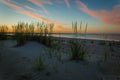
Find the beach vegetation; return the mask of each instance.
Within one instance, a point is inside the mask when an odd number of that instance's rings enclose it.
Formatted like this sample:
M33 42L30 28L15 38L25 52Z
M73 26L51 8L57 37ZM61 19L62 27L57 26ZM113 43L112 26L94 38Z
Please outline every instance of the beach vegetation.
M24 32L26 24L24 22L20 22L16 25L14 25L12 26L13 30L14 34L15 33L13 38L17 41L17 45L14 46L16 47L21 46L25 44L26 40L24 34Z
M53 30L54 26L54 24L46 24L43 22L41 23L37 23L37 29L39 34L38 37L38 42L39 42L49 47L53 46L52 45L53 40L52 35Z
M80 44L78 43L80 42L74 41L70 41L70 47L72 55L71 53L71 59L74 60L84 60L84 59L86 52L84 47Z
M22 22L18 22L18 23L19 24L15 25L12 26L14 34L13 39L15 39L17 41L17 45L15 46L19 46L23 45L28 41L36 41L41 43L49 47L51 47L53 40L52 35L54 24L45 24L44 22L40 23L30 23L30 24ZM37 26L37 32L35 32L35 26Z
M69 41L70 45L71 55L71 59L74 60L84 60L84 57L86 53L85 48L82 46L81 41L80 41L77 39L73 39ZM76 22L72 23L73 34L74 33L77 37L78 31L78 26L77 22ZM81 28L81 23L80 25L80 30ZM87 31L87 30L88 29L84 30Z
M8 27L5 25L1 25L0 28L0 40L6 40L7 39L7 35Z
M44 50L48 56L49 58L53 58L52 57L54 53L54 50L50 48L51 49L44 49Z
M38 22L36 23L38 35L37 34L38 38L37 36L38 39L37 40L40 44L43 40L43 36L44 32L43 28L44 30L44 24L46 23L42 22L43 23Z
M42 57L40 55L39 57L36 61L35 65L35 69L41 71L39 70L44 70L45 69L45 65Z

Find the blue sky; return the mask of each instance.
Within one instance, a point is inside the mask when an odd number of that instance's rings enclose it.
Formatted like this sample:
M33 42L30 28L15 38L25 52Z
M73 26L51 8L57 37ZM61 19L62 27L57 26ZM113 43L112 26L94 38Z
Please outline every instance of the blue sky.
M83 31L86 24L87 22L88 24L88 33L120 33L120 0L0 0L0 25L6 24L6 25L10 26L14 24L18 24L16 23L20 21L27 22L34 22L43 21L46 23L54 23L55 25L55 32L70 32L71 30L71 25L72 21L77 21L79 24L82 20L83 26Z

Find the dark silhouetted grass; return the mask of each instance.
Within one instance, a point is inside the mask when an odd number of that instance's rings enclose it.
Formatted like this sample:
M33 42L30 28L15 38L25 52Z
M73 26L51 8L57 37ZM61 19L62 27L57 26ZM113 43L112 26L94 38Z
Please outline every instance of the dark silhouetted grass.
M28 24L29 23L20 22L16 25L12 26L13 30L13 31L15 34L13 38L17 41L17 45L15 46L20 46L24 44L28 41L30 40L35 41L37 41L47 46L51 47L53 39L51 35L53 31L54 24L45 24L44 22L40 23L36 23L38 24L34 23ZM38 34L35 33L35 26L37 26L37 28Z
M43 60L41 56L40 55L36 62L35 67L35 69L41 71L39 70L44 70L45 69L45 65Z
M49 47L53 46L52 45L53 40L52 36L51 36L53 31L54 25L55 24L46 24L43 22L41 23L37 23L37 29L39 34L38 37L38 42L39 42Z
M70 47L72 55L71 54L71 59L74 60L84 60L84 57L86 53L84 47L82 45L81 46L79 42L75 41L71 40L73 41L70 41Z
M70 42L71 55L71 59L74 60L84 60L85 53L86 55L85 49L82 45L80 40L76 39L74 39L70 40L69 44ZM77 22L73 22L75 23L72 23L73 35L74 33L77 37L78 31L78 26ZM82 23L80 23L80 30L81 32L82 24ZM86 24L85 34L87 31L87 26ZM80 33L80 32L79 31L79 33Z
M0 40L6 40L7 39L7 35L8 27L5 25L1 25L0 28Z
M24 35L25 29L26 24L24 22L20 22L16 25L12 26L14 33L15 33L13 38L17 41L17 43L16 47L19 46L23 45L24 43L25 45L26 40Z

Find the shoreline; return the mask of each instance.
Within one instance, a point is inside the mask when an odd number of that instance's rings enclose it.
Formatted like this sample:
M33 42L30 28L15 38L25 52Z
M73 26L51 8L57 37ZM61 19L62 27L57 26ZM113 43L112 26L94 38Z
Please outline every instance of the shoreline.
M98 39L98 38L88 38L84 36L84 38L80 38L80 37L73 37L73 36L70 37L62 37L62 36L58 36L59 34L58 33L55 33L55 34L58 34L57 36L54 36L54 33L52 37L70 38L70 39L81 39L81 40L95 40L95 41L98 40L98 41L114 41L114 42L120 42L120 40L115 40L115 39L107 39L108 38L104 39L104 38L102 38L100 39L100 38ZM102 35L102 34L87 34L87 35ZM9 34L9 35L7 34L9 36L15 35L11 33L11 34ZM112 35L118 35L119 36L120 34L112 34ZM34 33L34 34L39 34L39 33ZM106 35L111 35L111 34L106 34ZM85 35L85 34L82 34L82 35ZM27 33L28 35L29 33ZM70 35L72 35L72 33ZM64 34L64 33L61 33ZM61 34L60 34L61 35ZM75 34L74 34L75 35Z
M52 38L63 39L67 39L65 40L73 39L82 40L95 41L99 41L112 42L116 42L120 43L120 39L119 41L117 40L104 40L100 39L102 40L96 39L86 39L76 38L72 38L60 37L54 37Z

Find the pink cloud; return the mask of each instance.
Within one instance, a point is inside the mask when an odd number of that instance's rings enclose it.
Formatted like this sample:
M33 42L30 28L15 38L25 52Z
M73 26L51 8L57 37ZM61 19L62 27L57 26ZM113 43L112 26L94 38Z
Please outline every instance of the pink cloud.
M49 0L27 0L30 2L40 7L41 7L41 8L46 14L50 13L48 11L44 6L44 4L52 5L53 3Z
M69 7L70 9L70 5L69 0L64 0L68 8Z
M65 4L69 9L71 6L69 0L55 0L54 3L61 4Z
M35 9L29 6L25 5L24 7L30 10L35 11Z
M78 0L76 0L76 4L77 4L79 9L93 17L107 24L118 25L120 25L120 5L118 5L114 6L113 10L109 11L105 10L101 10L95 11L88 8L87 5L86 5L80 1Z
M52 21L42 17L36 14L34 14L30 12L25 10L21 7L12 3L8 1L2 1L2 3L10 7L16 11L18 13L26 15L32 17L32 18L37 19L41 21L43 21L47 23L54 23L56 21Z

